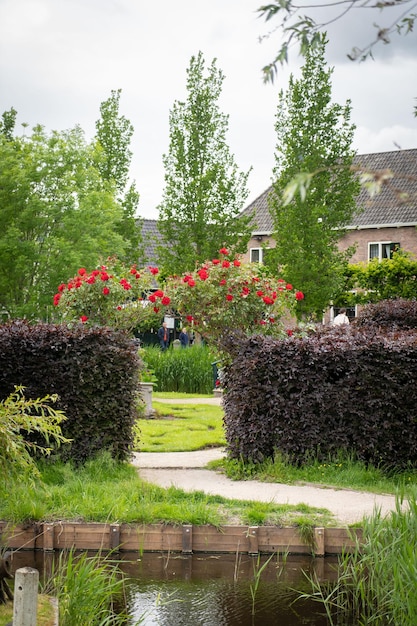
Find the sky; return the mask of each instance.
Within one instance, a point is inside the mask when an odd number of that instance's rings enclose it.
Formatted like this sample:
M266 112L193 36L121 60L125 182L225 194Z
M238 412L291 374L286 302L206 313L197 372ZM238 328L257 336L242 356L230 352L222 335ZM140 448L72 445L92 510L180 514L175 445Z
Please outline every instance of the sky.
M229 116L228 145L240 170L245 172L252 168L248 179L249 194L246 205L255 199L271 184L276 138L274 127L279 91L286 89L290 73L297 79L302 62L296 45L290 49L288 65L280 69L274 85L263 83L261 68L273 59L281 43L280 33L276 30L277 20L266 23L256 12L264 0L161 0L155 2L140 0L0 0L0 114L14 106L18 113L17 132L25 132L21 124L43 125L47 131L69 129L79 124L89 140L94 136L96 120L100 118L100 103L110 97L112 90L121 89L120 111L133 125L131 177L140 193L139 216L157 220L164 187L163 155L169 150L169 114L174 102L186 100L186 73L191 57L202 51L207 68L215 57L225 77L219 104L220 110ZM332 101L344 105L349 98L352 105L351 120L356 126L353 148L361 154L417 147L417 118L413 115L417 99L417 30L405 37L393 35L390 45L379 44L374 50L374 59L355 64L346 57L354 46L363 47L375 38L374 22L380 25L392 22L392 14L367 9L354 11L328 26L327 63L334 68L332 79ZM321 11L313 13L318 22L336 17L334 3L323 0ZM410 0L407 4L417 10L417 4ZM299 0L300 4L309 5L308 0Z

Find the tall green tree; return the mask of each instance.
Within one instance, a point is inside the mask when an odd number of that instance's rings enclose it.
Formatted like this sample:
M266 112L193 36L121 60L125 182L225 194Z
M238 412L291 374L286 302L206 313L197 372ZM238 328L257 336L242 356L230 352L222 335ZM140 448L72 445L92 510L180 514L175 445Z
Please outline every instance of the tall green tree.
M233 253L245 251L250 235L249 224L250 218L238 217L248 196L247 181L249 173L240 172L226 142L228 127L228 116L220 111L218 103L221 92L224 76L213 60L206 74L204 56L200 53L192 57L187 72L187 98L185 102L176 101L170 113L169 151L163 158L165 170L165 186L162 203L159 207L159 228L163 243L158 248L159 263L166 273L178 274L195 267L196 263L215 256L224 243Z
M280 92L276 120L277 144L275 158L273 193L270 198L271 210L274 222L276 245L275 251L269 256L276 271L278 265L288 282L296 284L306 295L301 307L304 315L320 318L323 311L343 284L343 271L351 250L344 253L338 251L337 243L343 232L343 227L349 223L357 209L355 199L359 191L359 184L351 169L354 153L352 146L354 127L350 122L350 102L343 106L331 102L331 81L332 69L327 68L324 57L327 38L323 35L319 46L307 51L301 77L297 80L291 75L287 92ZM301 172L310 172L310 185L305 187L303 194L294 194L290 200L286 199L287 185Z
M128 263L134 263L144 254L140 247L142 242L141 231L141 222L136 215L139 202L139 194L136 189L135 181L129 183L129 173L132 156L130 148L131 141L134 131L133 125L126 117L120 114L120 102L121 90L111 90L111 96L106 100L102 102L100 107L101 117L96 123L96 139L98 143L98 158L97 165L103 180L114 183L117 193L117 199L122 208L122 219L117 227L117 231L128 244L123 260Z
M117 231L122 218L122 210L115 197L115 185L104 180L96 166L95 146L87 144L82 130L78 127L68 131L47 133L42 126L36 126L27 137L14 136L13 113L9 112L3 115L3 124L0 128L0 310L3 317L27 317L31 319L47 319L52 308L52 298L58 284L72 272L85 265L94 266L100 258L110 255L123 255L125 251L124 239Z

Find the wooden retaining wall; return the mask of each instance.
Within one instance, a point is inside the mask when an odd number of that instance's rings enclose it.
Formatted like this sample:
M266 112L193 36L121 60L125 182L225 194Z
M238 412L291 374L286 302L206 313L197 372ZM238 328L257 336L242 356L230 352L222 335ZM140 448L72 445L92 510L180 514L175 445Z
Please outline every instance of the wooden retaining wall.
M85 550L156 552L164 552L188 554L197 553L245 553L250 554L287 553L304 555L313 553L317 556L332 555L351 550L355 543L355 537L361 538L360 529L314 528L314 550L309 541L304 541L296 528L284 528L272 526L224 526L219 528L209 525L197 526L187 525L179 526L159 524L151 525L57 522L16 525L0 521L0 545L6 548L49 551L70 549Z

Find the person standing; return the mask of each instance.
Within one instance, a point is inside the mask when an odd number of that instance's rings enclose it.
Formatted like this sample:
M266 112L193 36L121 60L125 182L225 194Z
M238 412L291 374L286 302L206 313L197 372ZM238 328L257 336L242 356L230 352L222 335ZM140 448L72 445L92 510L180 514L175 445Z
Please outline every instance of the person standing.
M189 336L186 328L184 326L181 331L179 335L179 340L182 348L187 348L189 345Z
M163 322L161 327L159 328L158 333L158 337L160 344L161 350L164 351L168 348L169 344L169 331L167 327L167 323Z
M334 318L333 323L334 326L350 324L348 316L346 314L346 310L345 308L341 308L338 315Z

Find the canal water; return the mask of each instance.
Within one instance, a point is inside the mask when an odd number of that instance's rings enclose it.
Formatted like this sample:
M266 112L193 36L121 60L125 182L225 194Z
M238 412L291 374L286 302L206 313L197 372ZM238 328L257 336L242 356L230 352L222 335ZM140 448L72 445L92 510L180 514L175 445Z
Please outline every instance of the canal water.
M331 583L337 581L337 557L315 558L292 556L253 557L243 554L195 554L188 556L164 553L143 553L132 552L113 555L112 560L120 561L120 568L128 578L126 591L131 619L127 626L194 626L329 626L330 622L321 604L317 601L300 599L301 593L311 591L306 576L313 576L321 581ZM48 576L55 555L38 552L23 551L13 554L13 571L20 567L29 566L34 567L43 575Z
M123 568L132 580L128 589L129 605L132 616L146 626L329 626L329 621L321 604L313 600L307 601L300 599L300 592L311 590L305 575L314 575L323 580L335 581L337 577L337 559L283 558L275 555L270 559L253 557L246 555L197 555L187 556L175 555L145 554L135 560L124 563Z

